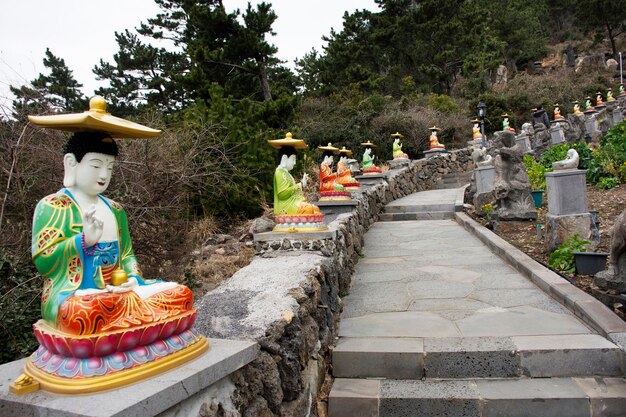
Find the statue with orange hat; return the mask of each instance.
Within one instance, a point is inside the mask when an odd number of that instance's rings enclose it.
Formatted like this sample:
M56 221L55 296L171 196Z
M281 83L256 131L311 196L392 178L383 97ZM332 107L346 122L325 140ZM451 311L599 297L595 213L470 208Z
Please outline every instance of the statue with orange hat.
M115 139L150 138L159 135L159 131L113 116L106 111L106 102L101 96L90 99L90 109L82 113L45 116L29 116L30 123L43 127L73 132L63 149L64 188L42 199L35 208L32 236L32 256L37 269L44 279L42 298L42 319L32 326L40 346L26 361L24 373L11 387L12 392L23 394L40 388L66 394L92 392L119 387L172 368L201 354L208 349L208 341L191 329L196 317L191 290L174 282L144 278L134 253L126 213L120 204L104 196L109 184L118 151Z

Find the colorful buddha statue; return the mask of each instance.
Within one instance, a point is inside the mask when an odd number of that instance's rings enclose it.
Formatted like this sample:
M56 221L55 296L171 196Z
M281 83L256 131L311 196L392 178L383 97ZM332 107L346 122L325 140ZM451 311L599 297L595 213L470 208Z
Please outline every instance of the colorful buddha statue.
M90 100L90 110L83 113L29 117L30 122L39 126L74 132L63 148L64 188L42 199L35 208L32 236L32 256L37 269L44 279L42 298L42 319L33 325L40 347L26 362L25 373L46 390L63 393L83 393L118 387L141 379L143 374L154 374L170 368L199 355L208 348L208 342L191 328L196 317L192 293L187 287L176 283L144 278L134 254L126 212L121 205L103 195L109 184L118 149L114 138L147 138L157 136L160 131L117 118L106 112L106 103L102 97L96 96Z
M626 88L624 84L622 83L621 83L618 88L618 92L620 97L626 96Z
M601 92L597 92L596 95L596 103L595 107L603 107L605 106L603 101L603 97Z
M595 112L595 109L593 105L593 99L589 96L587 96L585 100L585 113L588 113Z
M583 114L580 110L580 104L578 100L575 101L571 103L574 104L573 110L573 114L575 115L579 115Z
M515 129L511 127L510 128L510 124L509 119L510 117L507 112L500 116L503 117L502 126L502 130L505 131L509 131L513 133L515 133Z
M438 142L437 132L441 130L441 129L435 126L434 126L430 128L431 134L429 138L429 149L432 150L441 150L445 149L445 145L442 144Z
M377 167L373 162L375 158L375 155L372 155L372 149L377 146L369 140L366 142L361 144L362 147L364 147L364 152L362 158L362 169L363 175L374 174L378 174L382 173L381 168Z
M334 155L339 153L339 149L333 146L331 142L326 146L319 146L318 149L322 151L322 160L320 166L320 201L331 201L352 200L351 195L338 180L338 173L332 172L332 166L334 162Z
M472 139L476 142L482 142L482 135L480 127L480 120L475 118L475 119L471 120L472 124Z
M562 118L564 118L561 114L560 109L560 105L559 103L555 103L554 106L554 120L564 119Z
M360 189L360 184L357 180L352 177L350 170L347 165L348 161L348 157L352 155L352 150L346 149L344 145L339 151L340 158L337 164L337 172L338 182L346 188L344 189L351 191L355 191Z
M612 102L617 100L613 97L613 93L611 88L610 87L607 91L607 102Z
M285 138L267 141L270 145L278 150L278 158L279 164L274 173L274 212L276 225L273 230L277 232L304 232L328 230L324 222L324 216L317 206L307 202L303 194L303 190L309 178L305 172L300 183L296 183L290 172L296 165L296 150L308 148L302 139L294 139L291 133L287 133Z
M409 158L408 154L404 153L402 150L402 145L400 141L403 137L403 135L398 132L395 133L390 136L394 138L394 139L392 147L392 151L393 159L407 159Z

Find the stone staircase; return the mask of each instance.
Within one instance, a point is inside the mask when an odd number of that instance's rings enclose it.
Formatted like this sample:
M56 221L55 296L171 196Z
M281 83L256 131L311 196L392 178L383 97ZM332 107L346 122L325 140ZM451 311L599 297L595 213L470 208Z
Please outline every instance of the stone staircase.
M471 171L465 172L461 171L459 172L444 174L441 180L439 180L435 186L435 189L439 190L444 189L453 189L462 187L470 182Z
M569 417L626 416L622 356L621 349L599 335L579 334L572 335L503 337L499 338L420 338L342 337L333 353L333 373L336 378L329 399L329 416L390 417L479 416L492 417L527 416L531 417L556 416Z
M383 222L375 224L365 236L364 256L358 263L349 293L345 298L337 344L332 353L332 373L335 378L329 397L328 417L591 417L626 416L625 358L623 349L594 331L452 220L461 190L444 189L413 194L390 203L381 216Z

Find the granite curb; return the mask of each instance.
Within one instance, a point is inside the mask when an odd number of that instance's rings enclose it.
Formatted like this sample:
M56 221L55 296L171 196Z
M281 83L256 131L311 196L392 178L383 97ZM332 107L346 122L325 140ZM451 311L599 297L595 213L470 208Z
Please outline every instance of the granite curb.
M458 189L456 198L455 203L454 211L457 212L462 212L463 208L465 192L467 188L470 184L468 183Z
M501 257L543 290L604 337L614 340L611 336L626 332L626 323L601 302L570 283L565 279L537 262L517 248L481 225L464 213L455 213L455 220L468 231L480 239L493 252ZM621 343L622 349L626 347Z

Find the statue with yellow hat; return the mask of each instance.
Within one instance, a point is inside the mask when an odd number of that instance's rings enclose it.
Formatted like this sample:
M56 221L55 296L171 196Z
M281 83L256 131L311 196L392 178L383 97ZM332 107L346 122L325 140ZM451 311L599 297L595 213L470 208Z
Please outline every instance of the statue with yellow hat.
M333 146L331 142L326 146L318 146L318 150L322 150L322 160L320 166L320 171L319 175L320 181L320 197L319 201L339 201L352 200L351 195L338 180L338 174L332 171L332 167L334 160L334 154L339 154L339 149Z
M301 182L297 184L290 172L296 164L296 150L308 148L303 140L294 138L289 131L283 139L268 140L269 144L278 150L278 158L279 162L274 175L274 212L276 225L273 230L277 232L307 232L328 230L324 222L324 216L316 205L307 203L302 191L308 180L307 173L303 174Z
M357 180L352 177L350 170L347 165L348 161L348 156L352 156L352 151L343 146L339 151L340 158L337 164L337 172L338 182L345 187L346 190L352 191L356 191L360 189L360 184Z
M164 371L200 355L209 348L207 340L192 329L196 315L191 290L174 282L145 279L134 254L125 211L120 204L102 195L108 187L118 151L114 138L152 138L161 132L114 116L106 111L106 102L101 96L90 99L90 109L82 113L45 116L29 116L30 122L38 126L73 132L63 149L64 188L42 199L35 208L32 237L32 256L37 269L44 279L42 298L42 319L32 326L40 345L37 351L27 359L24 370L26 376L10 386L18 395L38 388L66 394L92 392L119 387Z
M404 136L398 132L392 134L391 133L391 137L395 138L392 146L392 155L394 160L397 159L407 159L409 158L408 154L404 153L402 150L402 145L400 141Z
M429 149L432 150L441 150L445 149L445 145L442 144L438 141L437 132L441 130L441 129L435 126L434 126L429 129L431 133L429 140Z
M360 145L365 148L362 158L362 169L363 175L374 174L379 174L383 171L373 163L375 156L371 154L372 150L376 145L369 140L366 142Z

